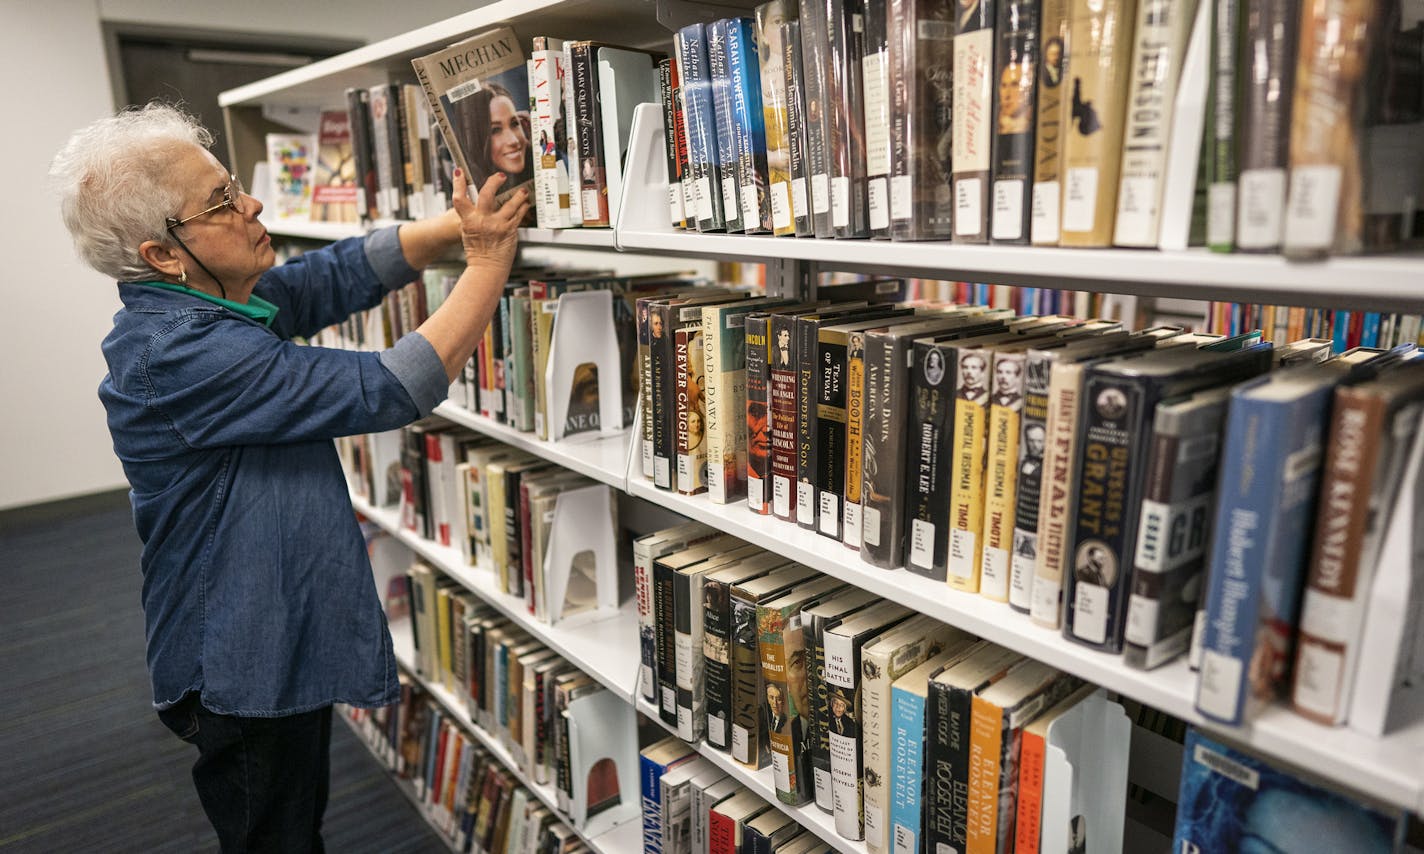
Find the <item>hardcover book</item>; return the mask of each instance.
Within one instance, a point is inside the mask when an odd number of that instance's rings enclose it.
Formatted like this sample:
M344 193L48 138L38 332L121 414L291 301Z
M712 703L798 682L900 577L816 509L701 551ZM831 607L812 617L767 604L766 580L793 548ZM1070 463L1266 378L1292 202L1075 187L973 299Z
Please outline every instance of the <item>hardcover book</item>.
M705 660L705 610L704 581L709 573L728 566L743 564L765 554L754 546L745 546L715 555L700 563L679 569L674 578L676 709L677 734L686 741L694 742L706 732L706 693L704 688ZM771 558L762 557L765 563Z
M890 85L892 94L890 207L891 237L896 240L950 239L953 214L952 176L953 60L954 23L952 6L930 0L887 0L887 31L893 35L889 45Z
M769 552L709 574L703 581L704 634L702 652L704 659L703 691L706 705L708 745L723 751L730 751L733 714L733 664L734 620L731 591L734 586L762 577L771 571L787 566L791 562Z
M994 73L991 83L996 89L993 140L991 236L995 243L1026 244L1030 241L1030 216L1034 165L1035 93L1039 58L1040 0L998 0Z
M780 26L787 105L787 125L792 218L794 235L798 237L815 236L811 205L811 179L808 142L809 128L807 122L805 94L803 82L800 21L790 20Z
M1212 251L1229 252L1234 249L1238 142L1239 44L1241 32L1241 0L1205 0L1212 3L1212 36L1207 141L1209 156L1206 161L1207 198L1206 243Z
M720 158L718 118L714 98L712 73L709 64L707 26L696 22L677 31L675 46L682 88L694 210L688 215L696 220L697 230L703 232L725 230L726 222L720 183L722 162Z
M888 22L888 0L864 0L863 62L862 66L866 172L867 178L867 216L871 238L888 238L890 225L891 120L890 53Z
M759 65L768 175L768 189L773 233L778 236L794 236L796 212L793 203L791 162L793 145L799 148L801 141L790 136L790 110L785 61L787 46L784 42L783 23L793 20L798 13L797 5L791 0L771 0L756 7L756 49Z
M738 159L736 118L733 103L733 86L728 49L728 31L735 19L722 19L706 25L708 65L712 90L712 100L716 121L716 135L717 161L713 171L713 192L720 192L727 232L742 232L745 227L740 197L740 186L737 179Z
M799 63L803 110L802 116L806 146L806 171L809 184L807 190L812 232L816 238L833 237L830 177L832 150L832 110L830 85L831 61L827 15L827 2L823 0L799 0L798 38L794 43L799 46L800 59Z
M772 217L767 158L767 143L755 25L749 17L735 17L727 22L727 55L730 80L735 157L734 179L737 183L742 230L747 234L772 231Z
M356 160L353 151L351 118L345 110L321 112L311 206L311 219L315 222L336 222L353 223L358 221Z
M990 208L993 154L992 150L995 82L991 79L994 73L996 3L1006 0L971 0L956 3L953 70L954 96L953 169L954 189L954 239L959 242L987 243L989 239Z
M571 71L564 66L564 40L540 36L534 38L530 60L531 137L534 148L533 156L535 187L534 198L537 222L541 228L567 228L582 225L581 207L578 222L574 220L571 202L577 191L571 180L575 174L568 143L566 124L571 122L570 106L564 102L565 78Z
M767 737L770 711L764 689L758 631L758 607L814 576L815 572L808 567L792 565L735 585L731 590L732 637L731 642L732 678L731 751L733 759L741 764L754 769L763 767L771 761Z
M864 0L826 0L820 5L825 13L827 43L825 100L832 234L838 238L856 238L869 236L866 200L866 147L862 85Z
M833 797L830 764L829 739L830 693L824 678L825 668L824 632L828 626L871 605L876 597L867 591L857 588L853 588L802 612L803 646L809 653L808 692L813 713L808 719L809 762L816 806L827 813L833 812Z

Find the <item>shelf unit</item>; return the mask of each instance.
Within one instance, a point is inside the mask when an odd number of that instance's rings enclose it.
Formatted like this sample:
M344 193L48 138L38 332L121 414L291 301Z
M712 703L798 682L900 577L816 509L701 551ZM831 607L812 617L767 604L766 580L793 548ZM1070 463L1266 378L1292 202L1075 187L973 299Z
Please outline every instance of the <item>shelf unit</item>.
M450 851L460 853L452 841L430 819L424 804L416 793L413 782L399 776L386 766L386 761L367 740L367 736L357 723L353 721L344 713L336 712L335 716L342 720L372 756L382 767L391 781L414 808L430 825L434 833Z
M585 249L615 249L615 235L611 229L567 229L519 228L518 233L521 245L531 245ZM368 226L355 223L314 222L304 222L297 220L275 220L265 224L269 233L279 236L321 241L333 241L365 235ZM400 224L405 221L383 220L371 224L371 228Z
M624 203L614 230L521 229L524 243L661 255L766 262L792 262L810 269L888 272L932 278L1101 291L1124 294L1424 313L1424 253L1295 262L1277 256L1107 249L1090 250L700 234L677 232L666 221L666 173L659 108L644 104L635 122L625 176ZM1424 813L1424 722L1380 740L1314 724L1278 706L1246 728L1234 729L1207 724L1193 711L1194 676L1181 661L1148 673L1127 668L1120 658L1079 647L1000 604L953 591L909 572L871 568L838 542L745 509L660 491L629 470L638 458L637 443L626 436L547 443L446 403L440 415L666 508L911 607L1213 731L1222 737L1399 808ZM344 88L411 78L409 60L496 25L509 23L523 40L537 34L667 48L671 35L656 22L666 6L696 7L676 0L632 0L500 0L462 15L225 93L220 97L240 175L266 153L262 137L281 108L344 105ZM627 607L615 619L574 629L552 628L531 619L521 600L496 590L490 570L464 566L457 550L436 545L400 527L393 513L356 502L356 508L642 711L649 711L636 696L637 616ZM788 808L775 799L768 770L750 772L704 744L698 750L841 850L859 852L865 847L836 837L830 817L815 808ZM272 233L320 239L320 229L276 223ZM606 849L635 852L641 842L630 832L626 847Z

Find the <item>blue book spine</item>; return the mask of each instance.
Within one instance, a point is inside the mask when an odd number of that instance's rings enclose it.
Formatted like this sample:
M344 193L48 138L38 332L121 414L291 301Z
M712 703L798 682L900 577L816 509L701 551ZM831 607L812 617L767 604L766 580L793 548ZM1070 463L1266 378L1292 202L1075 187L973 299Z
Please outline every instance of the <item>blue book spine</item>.
M1275 694L1287 684L1301 596L1327 418L1334 385L1326 384L1295 400L1266 400L1250 394L1271 380L1265 377L1236 389L1227 420L1210 567L1203 638L1203 655L1196 707L1207 718L1236 726L1247 717L1253 681L1262 682L1255 693Z
M748 233L771 231L771 218L765 123L759 62L754 23L750 18L731 18L727 23L727 50L731 87L736 155L736 180L738 184L743 230Z
M1331 335L1333 341L1332 352L1336 354L1343 353L1348 347L1348 335L1350 323L1351 312L1344 310L1335 310Z
M726 225L720 185L714 186L719 166L718 130L709 62L707 27L699 23L685 26L677 32L677 51L681 65L681 78L690 169L692 174L694 207L699 232L723 230Z
M718 158L715 170L714 191L720 190L727 232L739 232L743 230L739 189L736 179L737 149L730 69L727 46L729 20L723 19L707 25L707 51L716 124L716 144Z
M663 838L661 823L661 795L660 778L667 768L644 756L639 756L641 801L642 805L643 854L661 854Z
M507 645L502 644L496 648L494 681L495 699L493 718L497 726L504 727L506 719L505 711L507 703Z
M1381 327L1381 314L1377 312L1369 312L1364 315L1360 345L1366 347L1378 347Z
M893 851L918 851L922 824L922 805L925 793L924 776L924 727L926 700L924 696L892 687L891 763L892 773L890 784L890 846Z

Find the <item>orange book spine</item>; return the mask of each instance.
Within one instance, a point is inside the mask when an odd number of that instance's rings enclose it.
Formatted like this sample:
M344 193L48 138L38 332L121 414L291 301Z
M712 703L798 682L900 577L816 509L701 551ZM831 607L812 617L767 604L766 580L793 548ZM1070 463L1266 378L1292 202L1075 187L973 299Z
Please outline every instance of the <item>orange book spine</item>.
M1020 750L1018 799L1016 811L1015 838L1014 854L1038 854L1040 846L1041 811L1046 744L1042 736L1025 731L1022 736Z
M1002 709L976 695L972 701L969 764L968 810L966 854L996 854L1000 756L1002 746Z

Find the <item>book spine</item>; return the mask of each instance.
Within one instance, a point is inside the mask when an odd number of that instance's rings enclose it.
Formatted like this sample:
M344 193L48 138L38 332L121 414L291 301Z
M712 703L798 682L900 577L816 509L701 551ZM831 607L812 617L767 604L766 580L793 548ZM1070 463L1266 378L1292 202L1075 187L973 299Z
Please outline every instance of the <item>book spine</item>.
M950 496L950 464L948 451L954 435L954 425L950 418L954 389L953 367L947 364L949 351L930 343L916 341L913 346L912 391L913 433L905 444L906 457L907 499L905 539L907 543L906 568L916 574L945 582L947 575L948 511Z
M952 80L954 36L953 7L930 0L889 0L891 87L893 93L891 173L890 185L891 237L896 240L950 239L952 232L954 204L951 161L953 106Z
M1212 26L1210 96L1211 105L1209 128L1211 155L1207 162L1208 199L1207 220L1207 246L1214 251L1229 252L1234 248L1235 230L1237 166L1238 71L1240 28L1240 0L1209 0L1212 4Z
M966 11L957 8L954 42L954 131L953 135L954 239L959 242L986 243L989 239L990 199L992 154L991 150L994 89L990 78L994 71L994 46L995 3L991 0L981 0Z
M606 227L610 225L606 172L604 164L602 117L599 107L599 88L597 60L597 48L592 42L574 42L571 47L572 71L574 83L574 97L573 112L577 128L581 207L584 227Z
M794 521L802 528L816 530L818 513L816 483L817 467L821 449L816 446L819 430L816 402L818 395L819 366L817 361L819 322L810 318L797 318L793 325L793 336L797 350L795 378L796 385L795 460L796 509Z
M537 219L541 227L566 228L574 225L570 216L569 198L571 190L566 133L560 138L562 123L566 120L561 49L531 51L531 73L530 88L535 117L534 134L540 147L535 160Z
M764 233L772 230L768 172L766 131L762 100L762 87L755 40L755 26L751 19L743 17L730 19L727 29L727 46L737 158L735 172L741 207L741 222L746 233Z
M988 398L991 351L970 351L959 356L954 407L953 474L949 516L947 580L951 588L977 593L982 569L985 470L988 439Z
M786 91L790 206L793 234L798 237L814 236L810 194L810 180L808 142L809 129L804 96L800 21L792 20L781 25L782 60Z
M736 176L738 157L736 139L736 119L734 114L732 84L727 45L727 32L732 19L723 19L707 24L707 51L716 125L717 162L714 168L714 192L720 192L725 219L725 227L728 232L744 231L739 187Z
M992 86L996 88L994 141L992 170L993 180L991 236L995 243L1028 244L1030 237L1030 220L1034 155L1035 75L1039 65L1040 0L998 0L997 43Z
M1048 383L1053 360L1037 352L1030 352L1025 362L1024 396L1017 463L1018 467L1010 565L1009 604L1014 610L1024 613L1030 612L1038 541L1039 510L1047 433Z
M839 540L842 534L842 500L849 461L847 412L848 392L847 360L848 346L846 333L821 333L813 360L815 375L811 390L816 400L816 430L812 442L816 449L816 464L811 480L817 496L817 530L823 535Z
M768 343L771 320L766 316L747 318L744 329L746 392L745 416L746 448L746 466L745 475L748 507L755 513L765 515L771 513L770 470L771 457L770 436L772 406L770 396L770 369L768 361Z
M1082 392L1082 365L1066 364L1052 368L1049 385L1047 435L1044 453L1042 495L1038 517L1038 541L1030 613L1032 621L1048 628L1059 628L1062 622L1063 602L1063 578L1072 546L1073 522L1077 507L1078 453L1078 423Z
M641 462L643 477L648 480L654 480L654 431L650 324L651 306L647 300L639 299L636 306L636 329L640 377L639 390L642 405L641 440ZM540 378L535 376L536 387Z
M370 135L369 94L365 89L351 88L345 90L351 130L351 138L356 171L357 207L361 220L368 221L375 219L378 215L375 202L375 168L372 157L373 150ZM430 95L429 84L422 67L417 63L416 69L427 99ZM444 120L443 112L436 111L437 119Z
M891 156L891 123L890 56L888 24L888 0L865 0L864 57L862 69L867 187L867 212L870 237L888 239L890 232L890 198L889 183Z
M805 132L812 233L818 238L833 237L830 179L831 159L829 84L830 69L829 38L825 3L820 0L799 0L800 58L801 80L805 109Z
M824 632L825 665L823 678L828 692L831 709L828 719L827 736L835 828L840 837L850 840L861 840L864 835L862 756L860 745L860 729L863 719L861 704L861 645L863 638ZM842 714L836 715L836 707L842 708Z
M840 539L850 548L857 549L861 547L863 524L862 516L865 407L865 332L852 332L847 339L846 438L847 450L844 468L845 485Z
M704 407L705 412L706 458L709 462L706 472L707 490L710 499L717 503L728 503L726 471L723 464L728 454L728 427L740 420L727 415L740 415L741 411L733 405L723 402L722 374L727 365L723 357L724 342L719 327L720 312L714 307L707 307L701 311L701 331ZM731 481L735 486L736 480L734 475Z
M829 734L830 696L825 677L825 619L813 616L809 619L803 618L803 641L811 653L811 669L809 673L810 702L814 712L814 727L811 732L811 762L815 804L822 811L832 814L834 802L832 781Z
M703 597L704 622L703 637L704 674L703 689L706 712L706 741L710 746L723 751L730 750L730 727L732 704L731 614L728 587L724 584L710 580L704 582Z
M1243 723L1253 707L1286 694L1294 655L1299 599L1323 456L1323 429L1330 400L1329 390L1318 390L1289 407L1242 397L1235 398L1228 419L1214 529L1221 533L1213 542L1205 601L1201 663L1195 708L1206 717L1233 725ZM1262 678L1250 677L1251 671L1260 671Z
M1102 4L1074 2L1069 19L1072 27L1069 40L1072 58L1068 66L1072 86L1062 150L1063 197L1061 207L1060 244L1067 246L1109 246L1112 240L1118 188L1133 39L1121 35L1133 25L1136 0L1108 0Z
M1130 544L1135 541L1136 514L1127 508L1139 508L1140 490L1133 487L1145 478L1145 462L1141 448L1150 436L1152 403L1147 384L1130 378L1120 378L1092 371L1084 384L1084 398L1088 405L1080 418L1082 445L1079 457L1078 502L1072 553L1072 571L1067 580L1064 635L1071 640L1113 653L1121 650L1127 591L1126 574Z
M763 690L757 632L757 607L755 603L732 595L731 600L732 625L731 646L732 678L731 750L733 759L744 766L754 769L762 768L769 760L762 717Z
M664 59L659 62L658 69L660 100L663 112L665 159L668 176L668 192L669 220L672 227L682 229L685 225L685 217L681 165L678 155L676 96L677 86L676 65L671 59Z
M1348 4L1326 0L1312 0L1301 5L1298 59L1296 65L1290 119L1290 164L1283 251L1292 257L1321 257L1327 254L1358 251L1363 247L1364 203L1363 153L1366 149L1363 126L1369 58L1374 48L1382 4L1375 2ZM1354 74L1341 74L1341 68L1356 69Z
M677 572L674 578L676 702L676 729L678 737L691 743L699 740L705 730L705 709L701 687L704 670L701 664L703 617L700 577Z
M662 822L662 796L661 777L667 768L645 756L639 756L639 774L642 814L643 854L662 854L664 837Z
M764 120L768 174L768 189L772 232L779 237L795 235L794 213L792 198L791 148L800 142L790 137L788 126L789 118L786 73L783 65L786 48L781 22L794 18L797 6L790 0L774 0L756 7L756 42Z
M983 545L980 593L996 601L1005 602L1009 600L1011 547L1015 518L1020 453L1021 413L1024 401L1023 386L1025 353L997 354L994 363L994 394L989 408L988 457L986 472L985 507L982 533Z
M676 435L678 444L677 467L677 488L680 493L690 495L705 492L706 445L705 440L705 398L703 394L702 360L704 349L701 338L701 325L699 321L695 325L685 326L676 332L675 347L676 379L675 390L677 405Z
M1158 243L1167 158L1177 86L1188 35L1192 27L1195 3L1178 0L1141 0L1138 10L1132 62L1132 76L1123 146L1122 170L1118 190L1114 243L1121 246L1156 247Z
M832 234L838 238L860 238L869 236L866 206L866 168L862 73L864 0L827 0L820 6L825 12L828 49L825 97L827 128Z
M654 562L654 579L656 634L658 705L661 719L670 726L677 726L676 682L676 607L675 578L678 574L663 562Z
M656 623L654 609L654 597L652 577L653 569L653 559L646 549L635 543L634 554L634 569L635 595L639 624L640 670L639 677L640 692L643 699L652 704L658 704L656 676L657 659L656 654Z
M797 793L792 779L794 750L791 711L792 704L788 696L786 639L790 631L787 612L781 609L758 607L757 612L757 627L762 681L769 710L762 737L766 744L758 747L758 752L769 752L773 771L773 782L778 800L788 803L796 803ZM799 624L794 634L800 635Z
M676 315L675 306L653 305L650 317L650 364L651 374L654 482L657 487L670 490L675 489L673 461L675 456L675 359L676 355L674 322Z
M926 727L926 778L927 796L925 800L924 836L919 850L930 851L954 850L965 851L965 824L960 824L960 831L956 834L956 817L961 816L967 823L967 777L969 726L969 705L966 696L962 704L948 686L931 681L928 687Z
M777 315L770 319L772 339L769 343L770 379L770 437L772 492L772 512L779 519L797 522L797 415L798 367L794 318Z
M1018 797L1014 830L1014 851L1036 852L1040 850L1041 828L1041 815L1046 745L1043 736L1025 732L1020 745Z
M1342 387L1336 391L1325 461L1321 479L1319 504L1300 621L1300 631L1291 701L1296 712L1328 725L1344 722L1350 694L1348 686L1353 674L1347 671L1359 644L1360 615L1370 573L1359 566L1372 503L1371 488L1385 425L1385 403L1354 388Z
M863 806L865 842L870 851L885 851L890 831L890 788L895 748L892 697L892 682L925 659L926 643L913 643L883 655L863 655L861 672L861 741L863 757Z
M737 844L736 835L736 822L719 813L715 809L710 812L709 827L709 854L740 854Z
M875 334L865 335L864 405L861 491L862 525L860 544L862 559L874 566L890 568L903 564L902 536L904 505L904 474L905 468L903 423L906 419L908 373L899 363L904 357L904 348L896 346L895 339Z
M706 27L701 23L689 25L678 31L677 50L682 63L681 74L690 167L693 184L694 212L698 231L722 231L726 226L720 183L714 186L714 181L719 181L720 156L718 146L718 127L709 60Z
M895 852L916 852L921 850L929 778L926 763L926 697L912 691L892 687L893 718L891 735L890 824L887 848Z
M1004 710L978 696L974 696L971 701L968 800L966 831L966 854L994 854L998 835L999 776L1001 752L1005 747L1003 736L1005 725Z
M563 108L565 137L562 142L567 160L569 187L569 218L572 226L582 226L584 214L581 180L579 173L580 163L577 159L579 130L576 109L575 77L573 67L573 42L566 41L560 54L559 73L563 88Z

